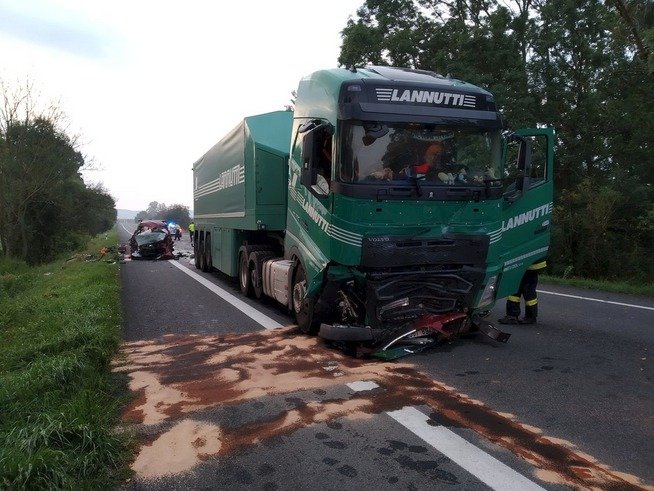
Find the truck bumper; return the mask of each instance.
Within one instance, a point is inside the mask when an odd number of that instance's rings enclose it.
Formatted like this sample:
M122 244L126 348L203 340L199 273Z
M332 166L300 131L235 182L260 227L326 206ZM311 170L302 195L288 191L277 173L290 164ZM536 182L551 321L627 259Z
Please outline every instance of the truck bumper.
M452 312L438 315L427 314L413 322L397 328L374 329L369 326L354 326L342 324L321 324L318 335L325 340L339 344L345 347L350 351L355 351L358 356L370 356L386 359L392 359L421 351L437 342L454 338L460 334L481 332L497 342L506 343L510 337L509 333L502 332L489 322L477 317L471 319L465 312Z

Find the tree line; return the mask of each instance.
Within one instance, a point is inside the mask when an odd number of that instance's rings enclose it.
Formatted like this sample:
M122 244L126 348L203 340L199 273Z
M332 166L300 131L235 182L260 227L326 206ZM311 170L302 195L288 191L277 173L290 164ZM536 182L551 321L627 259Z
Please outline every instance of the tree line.
M494 94L507 128L550 126L556 130L555 197L552 244L549 259L551 274L599 279L628 279L634 281L654 281L654 2L643 0L366 0L342 31L340 66L388 65L430 70L479 85Z
M78 148L77 139L66 132L63 113L55 106L38 109L32 86L28 84L12 88L0 80L1 101L0 112L0 257L12 257L35 265L52 259L63 251L72 250L82 245L88 237L110 229L116 221L115 201L101 185L85 185L80 172L87 162Z
M135 218L135 221L150 219L162 220L168 222L172 222L186 228L191 221L188 206L179 204L175 204L168 206L164 203L154 201L149 203L147 209L138 212Z

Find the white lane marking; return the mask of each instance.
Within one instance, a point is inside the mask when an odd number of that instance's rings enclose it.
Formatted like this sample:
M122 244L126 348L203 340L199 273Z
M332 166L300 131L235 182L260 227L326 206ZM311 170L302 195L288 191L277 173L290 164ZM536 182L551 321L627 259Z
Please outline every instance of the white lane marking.
M130 234L130 236L134 233L132 232L131 232L126 228L122 222L120 222L121 227L129 234Z
M356 392L363 391L367 391L372 390L379 387L379 385L373 381L357 381L350 383L346 384L348 387Z
M544 488L533 482L443 426L432 426L428 424L429 417L413 407L405 407L402 409L386 413L391 417L457 464L493 489L506 491L513 490L517 491L536 490L544 491Z
M604 303L615 305L637 308L654 311L654 307L650 307L639 305L610 301L588 297L579 296L575 295L565 294L542 290L537 290L538 293L548 294L553 295L571 298L579 299Z
M275 329L284 326L262 313L223 289L186 267L181 265L176 261L170 261L171 264L178 268L217 295L232 305L266 329Z

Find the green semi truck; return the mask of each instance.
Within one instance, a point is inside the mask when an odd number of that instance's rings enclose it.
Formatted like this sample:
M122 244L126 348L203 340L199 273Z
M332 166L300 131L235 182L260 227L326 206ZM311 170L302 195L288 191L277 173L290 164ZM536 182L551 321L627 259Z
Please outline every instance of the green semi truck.
M375 66L363 68L320 70L304 78L299 84L294 111L280 111L247 117L194 164L195 266L205 272L215 268L237 279L244 295L271 297L291 310L302 333L313 333L363 353L390 353L400 347L405 351L465 333L481 331L502 342L509 338L483 318L496 300L515 292L527 267L545 258L549 246L553 190L553 129L543 128L505 131L492 94L476 86L427 71Z

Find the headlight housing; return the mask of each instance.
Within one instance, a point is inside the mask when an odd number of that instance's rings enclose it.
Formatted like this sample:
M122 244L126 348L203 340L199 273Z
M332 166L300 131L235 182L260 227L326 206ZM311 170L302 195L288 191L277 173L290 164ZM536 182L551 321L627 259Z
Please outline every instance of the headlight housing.
M484 289L480 299L476 307L479 308L486 306L492 303L495 299L497 288L496 289L497 280L497 276L493 276L489 278Z

